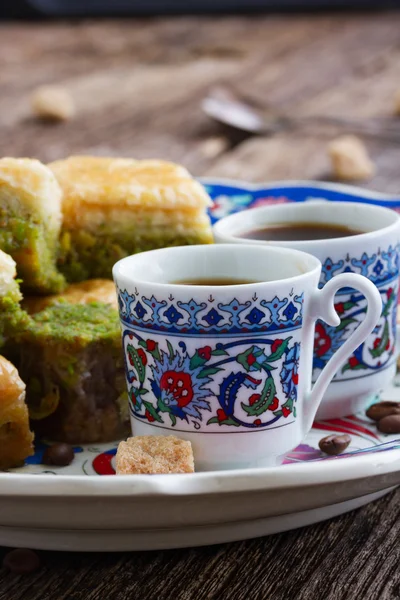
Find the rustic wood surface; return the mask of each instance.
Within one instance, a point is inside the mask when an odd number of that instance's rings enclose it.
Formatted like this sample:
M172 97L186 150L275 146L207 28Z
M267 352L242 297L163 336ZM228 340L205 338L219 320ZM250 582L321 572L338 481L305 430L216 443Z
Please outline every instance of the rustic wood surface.
M285 178L331 178L325 144L340 131L331 127L253 138L228 131L209 120L200 110L201 99L214 84L227 83L258 101L297 115L322 114L369 118L379 116L399 125L393 114L394 93L400 88L400 13L270 17L189 18L87 22L2 24L0 28L0 155L33 156L48 161L79 153L172 159L186 165L194 174L220 176L258 181ZM400 492L394 492L379 501L329 522L266 538L198 549L109 555L42 553L44 567L36 573L22 578L0 570L0 600L119 600L134 599L316 600L400 599L399 552ZM45 124L31 117L29 98L34 87L46 83L60 83L69 89L77 105L77 118L63 124ZM369 188L400 194L400 139L367 138L367 146L378 168L375 178L366 184Z

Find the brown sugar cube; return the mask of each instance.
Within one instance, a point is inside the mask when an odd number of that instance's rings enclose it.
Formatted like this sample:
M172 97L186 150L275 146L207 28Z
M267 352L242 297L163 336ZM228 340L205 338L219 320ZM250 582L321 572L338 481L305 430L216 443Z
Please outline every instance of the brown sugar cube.
M194 473L194 461L191 443L173 436L139 436L128 438L126 442L121 442L118 447L116 458L116 470L117 474L157 474L190 473Z
M17 369L7 360L0 355L0 469L5 469L18 466L22 464L25 458L33 454L33 435L30 430L29 425L28 411L25 401L25 385L19 376Z
M34 92L31 99L31 106L33 111L39 118L57 121L66 121L73 117L75 113L75 108L73 100L70 94L65 88L53 85L48 85L37 88Z
M328 146L328 153L331 160L333 173L337 179L348 181L370 179L375 173L375 167L368 155L366 148L362 141L355 136L349 135L344 135L330 142Z

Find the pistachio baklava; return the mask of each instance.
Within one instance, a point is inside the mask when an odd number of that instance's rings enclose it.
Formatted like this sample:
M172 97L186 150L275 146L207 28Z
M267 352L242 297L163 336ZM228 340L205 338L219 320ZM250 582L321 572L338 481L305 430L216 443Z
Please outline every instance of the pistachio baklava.
M126 389L118 312L110 304L100 303L76 304L64 302L49 307L32 316L30 325L13 339L18 351L18 366L20 374L27 387L27 402L32 425L36 433L52 440L76 444L103 442L125 437L129 429L128 399Z
M133 159L75 156L67 159L54 162L49 165L63 191L63 226L61 236L61 250L59 266L69 281L74 282L94 278L111 278L112 267L116 261L128 255L142 251L169 246L212 243L211 224L206 210L212 202L202 185L192 178L186 169L178 165L158 160L146 160L138 161Z
M40 162L32 159L2 158L0 162L0 249L10 255L16 261L18 276L22 281L23 290L35 294L57 293L62 290L65 284L64 278L59 272L56 265L58 249L58 244L62 218L61 205L62 192L52 171Z

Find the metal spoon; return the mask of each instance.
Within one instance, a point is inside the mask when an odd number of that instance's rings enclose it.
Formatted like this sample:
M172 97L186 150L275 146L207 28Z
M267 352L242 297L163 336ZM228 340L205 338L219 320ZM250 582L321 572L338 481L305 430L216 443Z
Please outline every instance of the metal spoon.
M369 136L379 137L400 143L400 123L394 123L388 118L378 118L367 120L360 120L334 116L316 115L308 117L292 117L272 109L261 109L254 106L228 88L220 87L212 89L209 94L202 102L202 109L210 117L226 125L250 134L271 134L286 130L325 125L340 127L349 131Z

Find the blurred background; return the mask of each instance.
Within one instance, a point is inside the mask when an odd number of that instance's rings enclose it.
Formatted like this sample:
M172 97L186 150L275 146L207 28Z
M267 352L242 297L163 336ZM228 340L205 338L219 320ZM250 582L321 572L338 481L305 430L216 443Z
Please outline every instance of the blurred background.
M98 0L4 0L0 10L4 16L31 16L35 15L56 16L87 16L155 14L165 14L170 12L178 14L217 12L240 12L275 10L316 10L346 8L374 8L395 7L399 5L398 0L238 0Z
M0 155L36 157L46 162L74 154L164 158L185 164L194 174L255 181L285 179L341 179L333 165L328 145L340 135L357 135L374 168L353 180L374 189L396 193L400 192L400 24L399 1L337 0L136 0L4 0L0 6Z

